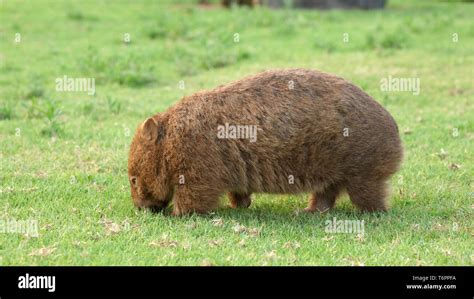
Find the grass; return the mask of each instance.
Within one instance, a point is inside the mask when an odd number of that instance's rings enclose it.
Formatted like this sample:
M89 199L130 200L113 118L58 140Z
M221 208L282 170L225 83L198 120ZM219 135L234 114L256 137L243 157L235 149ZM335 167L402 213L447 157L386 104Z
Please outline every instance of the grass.
M104 2L66 1L1 1L0 9L0 221L36 219L39 227L39 237L16 233L0 233L0 265L474 265L472 248L474 196L473 183L474 122L473 93L474 6L467 4L392 0L384 11L323 11L201 8L190 3L174 4L169 1ZM392 208L387 214L360 214L344 196L335 210L323 215L298 215L293 212L306 206L306 195L256 195L249 210L232 210L224 206L211 215L177 218L134 210L131 202L127 174L128 148L136 126L148 116L166 109L185 95L222 84L262 70L282 67L307 67L341 75L362 88L384 105L399 123L406 152L403 168L392 179ZM85 92L56 92L55 79L64 76L96 78L96 93L90 96ZM420 77L421 91L417 97L410 92L384 92L380 90L380 79L391 77ZM364 220L365 234L333 234L325 232L325 222L334 218L345 220ZM21 33L21 42L14 43L16 33ZM130 33L130 42L124 42L125 33ZM458 34L459 42L453 42L453 32ZM348 33L349 41L343 42L343 33ZM240 42L234 42L236 32Z

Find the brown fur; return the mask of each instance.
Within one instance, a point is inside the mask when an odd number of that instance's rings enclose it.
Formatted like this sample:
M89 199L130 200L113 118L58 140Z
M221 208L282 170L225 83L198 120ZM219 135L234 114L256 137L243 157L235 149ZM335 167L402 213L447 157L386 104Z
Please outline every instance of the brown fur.
M173 214L178 215L194 212L207 213L218 206L219 196L228 192L232 207L249 207L251 193L295 194L305 192L311 193L307 211L325 211L333 207L337 196L346 189L352 202L362 211L385 211L387 207L387 180L399 167L403 152L397 126L390 114L367 94L352 84L339 77L317 71L301 69L267 71L208 91L203 91L186 97L165 112L153 116L139 126L130 148L129 171L133 200L136 206L160 209L173 201ZM221 139L217 137L218 126L226 123L236 125L256 125L258 129L256 143L247 139Z

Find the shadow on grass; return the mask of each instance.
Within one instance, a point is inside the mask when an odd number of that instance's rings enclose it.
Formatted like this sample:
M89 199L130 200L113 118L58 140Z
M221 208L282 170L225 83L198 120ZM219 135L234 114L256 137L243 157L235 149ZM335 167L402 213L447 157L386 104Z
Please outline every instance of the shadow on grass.
M164 211L157 213L156 216L163 217L171 217L173 222L186 222L198 220L205 221L210 221L214 219L221 219L225 223L231 223L243 225L249 227L262 226L267 227L272 227L291 226L295 228L301 228L316 227L323 228L327 225L328 221L339 220L362 220L375 226L384 225L388 222L397 218L397 213L387 212L364 213L357 210L348 202L339 203L335 208L325 213L309 213L305 212L301 209L295 209L287 205L279 204L273 205L267 202L261 202L248 208L242 208L234 209L225 204L215 211L208 214L194 214L177 217L172 217L171 212L172 208L170 206Z

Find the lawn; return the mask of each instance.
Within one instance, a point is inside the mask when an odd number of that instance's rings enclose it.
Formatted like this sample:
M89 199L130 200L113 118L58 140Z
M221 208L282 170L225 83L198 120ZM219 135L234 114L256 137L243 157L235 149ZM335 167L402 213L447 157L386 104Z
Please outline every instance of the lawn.
M20 1L2 0L0 7L0 265L474 265L473 239L474 185L474 122L473 99L474 32L472 4L390 0L385 10L369 11L326 11L280 10L236 8L228 10L215 6L198 7L190 2L165 1ZM358 85L390 111L398 123L405 149L405 159L401 169L392 179L391 211L379 214L362 214L355 209L346 196L339 200L334 210L324 214L295 213L307 205L307 195L255 195L250 209L232 210L224 198L220 209L209 215L195 215L178 218L136 210L132 205L127 174L128 148L137 125L149 116L166 109L186 95L268 69L287 67L306 67L340 75ZM64 77L95 79L95 94L56 91L55 79ZM381 91L381 80L390 76L398 78L419 78L420 94L407 91ZM364 221L363 233L332 233L326 231L327 221L340 220ZM38 225L38 234L11 231L6 223L31 221Z

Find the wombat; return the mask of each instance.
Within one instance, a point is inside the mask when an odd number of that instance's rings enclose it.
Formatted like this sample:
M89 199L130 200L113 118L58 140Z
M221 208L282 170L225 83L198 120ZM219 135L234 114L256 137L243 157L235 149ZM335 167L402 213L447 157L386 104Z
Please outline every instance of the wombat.
M227 193L232 207L249 207L252 193L295 194L305 192L310 193L309 206L304 210L324 212L333 207L337 197L346 190L353 204L362 211L387 211L387 181L398 169L402 159L403 151L396 122L384 108L358 87L339 77L314 70L300 69L266 71L208 91L202 91L186 97L166 111L150 117L139 126L131 144L128 165L128 172L133 202L138 207L159 211L173 201L173 215L180 215L194 212L205 213L217 208L221 194Z

